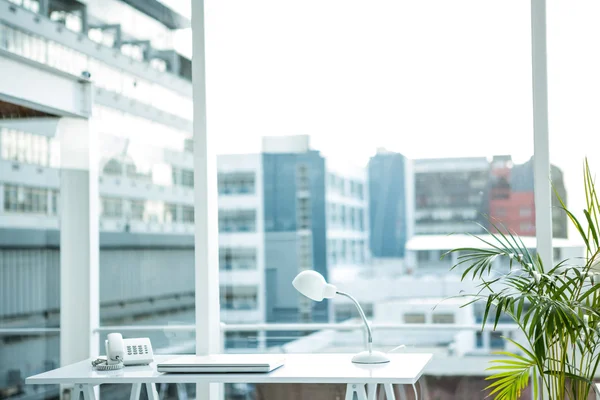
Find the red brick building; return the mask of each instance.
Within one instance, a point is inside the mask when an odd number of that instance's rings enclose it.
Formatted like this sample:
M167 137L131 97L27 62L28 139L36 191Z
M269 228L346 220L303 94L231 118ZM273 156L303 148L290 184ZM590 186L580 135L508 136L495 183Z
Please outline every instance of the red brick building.
M489 213L492 220L496 224L502 224L510 231L522 236L532 236L536 235L535 222L534 185L533 174L533 158L523 164L514 165L510 156L494 156L490 170ZM558 208L559 204L558 199L553 194L553 225L554 237L567 238L567 215ZM552 165L552 183L562 198L566 203L566 193L562 171L558 168ZM496 230L492 227L492 233Z

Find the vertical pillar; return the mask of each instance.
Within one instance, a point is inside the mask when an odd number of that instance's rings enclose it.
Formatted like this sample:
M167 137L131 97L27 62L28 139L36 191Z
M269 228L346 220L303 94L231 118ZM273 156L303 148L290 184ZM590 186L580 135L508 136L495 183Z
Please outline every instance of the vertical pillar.
M546 0L531 0L532 60L533 104L534 150L534 193L535 203L537 250L547 268L549 268L553 260L552 241L552 216L550 174L548 107L547 58L546 23Z
M60 355L61 365L66 365L98 354L99 338L95 330L99 324L99 283L98 180L97 148L96 137L87 119L63 118L58 123L57 131L61 148L61 162L60 191L61 195L60 228L60 325L61 329L60 342Z
M204 18L204 0L192 0L193 76L194 118L194 155L195 255L195 280L196 354L201 355L221 352L221 346L219 294L218 245L217 167L214 137L207 132L206 121L205 45ZM219 398L221 393L219 385L211 384L197 384L197 398L214 400Z
M537 251L546 267L550 268L553 260L552 237L552 221L550 171L548 105L547 62L546 2L546 0L531 0L532 63L534 146L534 195L535 203ZM548 391L542 386L541 398L550 398Z

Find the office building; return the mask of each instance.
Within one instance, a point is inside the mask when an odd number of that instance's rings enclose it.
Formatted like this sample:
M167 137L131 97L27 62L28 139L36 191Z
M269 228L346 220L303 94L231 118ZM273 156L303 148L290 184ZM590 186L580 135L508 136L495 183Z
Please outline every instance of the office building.
M488 214L488 195L489 163L485 157L466 158L420 159L414 161L415 187L415 234L482 233L483 229L475 223L486 225L484 214Z
M534 182L533 159L521 164L514 164L510 156L495 156L491 162L490 193L490 216L496 225L502 225L506 229L521 236L536 236L535 215ZM567 205L567 195L562 172L558 167L551 165L551 179L554 191L552 195L552 212L553 236L559 238L567 238L567 214L561 209L557 194ZM489 226L492 231L496 231L495 227Z
M414 228L414 185L411 167L411 161L401 154L379 149L376 155L371 158L368 165L369 181L369 195L370 247L373 257L382 258L403 258L406 241L412 236Z

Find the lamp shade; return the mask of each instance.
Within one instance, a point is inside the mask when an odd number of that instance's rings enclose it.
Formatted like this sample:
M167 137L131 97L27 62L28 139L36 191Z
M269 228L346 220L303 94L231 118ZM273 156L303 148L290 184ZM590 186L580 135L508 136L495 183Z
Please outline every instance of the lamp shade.
M333 285L327 283L323 276L317 272L312 270L307 270L299 273L295 278L292 283L296 290L313 301L321 301L325 298L333 298L337 292L337 288Z

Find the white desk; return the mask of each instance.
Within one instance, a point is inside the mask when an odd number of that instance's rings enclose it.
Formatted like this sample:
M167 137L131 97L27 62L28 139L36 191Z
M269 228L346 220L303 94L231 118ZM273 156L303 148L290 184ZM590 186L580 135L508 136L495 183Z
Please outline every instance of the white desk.
M375 365L360 365L351 363L352 354L287 354L285 365L269 373L188 374L174 373L158 373L155 364L178 356L155 356L155 362L146 366L129 366L117 371L95 371L91 365L91 360L87 360L30 377L26 379L26 384L60 384L75 385L75 394L74 399L79 400L79 392L88 400L95 400L94 386L105 384L133 384L130 400L139 399L141 386L145 384L151 400L159 400L154 384L161 383L338 383L347 384L346 400L353 400L355 392L359 400L375 400L375 393L378 384L383 384L387 399L395 400L392 384L411 385L417 396L415 386L432 356L431 354L390 354L391 363Z

